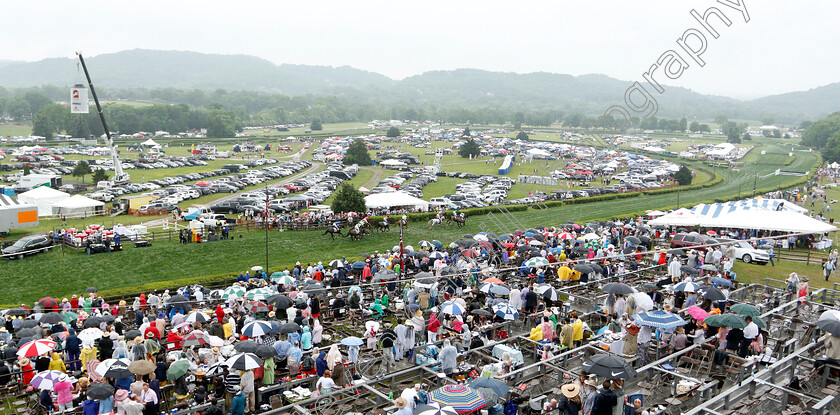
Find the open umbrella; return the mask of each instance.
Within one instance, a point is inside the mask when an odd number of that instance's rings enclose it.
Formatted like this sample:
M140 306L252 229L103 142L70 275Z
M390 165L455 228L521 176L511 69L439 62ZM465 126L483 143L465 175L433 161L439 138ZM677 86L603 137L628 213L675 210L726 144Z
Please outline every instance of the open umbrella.
M625 241L632 243L632 244L637 245L641 244L641 240L637 237L633 236L629 236L625 238Z
M125 334L125 339L128 340L133 340L137 338L138 337L142 336L142 334L139 330L135 329L134 329L126 331Z
M103 378L103 376L99 375L96 369L101 363L98 359L93 359L88 361L85 365L86 372L92 381L97 382L101 381Z
M489 311L482 309L475 309L470 312L470 314L476 315L491 316L494 314Z
M670 331L680 326L688 324L687 322L677 315L663 310L653 310L648 312L639 314L635 316L635 320L638 325L659 328L666 331Z
M701 266L700 269L708 271L716 272L718 270L716 266L712 264L705 264Z
M204 323L210 321L211 318L205 313L200 311L194 311L189 313L185 319L186 322L191 323Z
M261 288L256 288L248 291L244 294L243 298L250 300L263 300L277 293L271 289L264 287L259 287Z
M226 361L229 367L240 370L252 370L262 366L264 361L256 355L252 353L240 353L233 356Z
M696 292L699 295L708 300L713 301L721 301L726 300L726 296L717 288L709 285L707 285L698 288Z
M360 270L364 269L366 265L365 262L361 261L357 261L352 264L352 269Z
M817 326L822 330L835 336L840 336L840 311L834 310L827 310L821 314L817 322Z
M208 367L205 375L211 377L223 375L228 367L229 367L225 361L222 361Z
M742 329L746 327L747 323L742 316L736 314L728 313L717 315L708 315L704 320L704 324L715 327L728 327L733 328Z
M393 280L397 277L395 272L387 268L383 268L378 271L374 276L372 282L387 281Z
M146 375L151 373L156 370L156 365L152 362L148 360L136 360L130 364L128 368L130 372L135 374L142 375Z
M493 378L484 377L480 377L470 383L470 387L477 388L488 388L492 390L500 397L504 396L510 391L510 387L505 383L497 379Z
M458 413L467 413L474 412L486 406L486 401L480 393L465 385L452 384L433 390L428 394L430 402L435 402L446 406L450 406Z
M30 384L40 390L53 390L53 389L59 378L63 373L57 370L47 370L37 374L31 379Z
M270 276L270 280L274 283L279 284L289 285L293 285L297 282L294 277L285 272L275 272Z
M237 342L234 346L235 350L240 353L254 353L257 349L259 345L252 340L245 340Z
M167 380L174 380L178 379L183 376L188 372L190 364L189 360L179 360L171 364L166 373L167 375Z
M269 306L265 303L261 301L257 300L251 300L244 304L244 308L251 313L266 313L270 311Z
M70 323L78 318L78 314L73 312L63 312L62 315L65 323Z
M88 397L93 400L98 400L107 399L112 396L113 396L115 391L114 387L109 384L105 383L94 383L89 386L87 392Z
M698 285L692 282L683 282L676 284L674 287L674 291L695 292L699 287Z
M345 338L341 340L340 344L344 346L360 346L364 343L362 339L354 336L350 336Z
M276 294L271 296L266 299L266 303L273 306L276 309L284 310L288 308L295 303L293 300L287 296L282 294Z
M50 297L43 297L45 298L41 298L38 302L42 307L47 308L53 308L58 306L59 304L58 300L54 298Z
M123 358L118 359L107 359L101 362L96 368L96 372L101 376L108 378L117 379L132 376L132 374L129 370L130 360Z
M646 291L656 291L660 289L661 288L652 283L645 283L641 285L641 289L645 290Z
M629 295L634 299L636 306L637 310L644 311L648 311L654 309L654 303L651 297L647 293L641 292L637 292Z
M732 287L733 285L732 281L725 278L719 277L715 277L711 279L711 283L721 286L728 287Z
M255 352L257 356L263 359L266 359L271 357L275 357L277 353L275 349L271 346L263 344L259 346Z
M549 284L543 284L536 287L538 293L542 295L542 297L551 301L558 301L558 294L555 288Z
M630 364L624 359L615 355L599 354L591 357L582 364L582 369L588 373L603 377L610 379L614 379L618 378L627 379L637 376L636 372Z
M416 407L413 413L415 415L457 415L458 413L455 409L450 406L443 406L438 403L433 402L427 405L420 405Z
M454 315L462 315L465 311L464 307L459 303L455 301L447 301L441 305L441 312L445 314Z
M50 352L55 348L56 344L54 341L45 339L41 339L37 340L31 341L20 346L17 352L17 357L36 357L46 353Z
M96 316L91 316L84 320L83 326L86 328L93 328L100 327L103 322L105 322L105 321L102 317Z
M98 289L95 287L88 287L86 290L87 293L93 293L98 292Z
M183 341L183 345L188 347L193 346L197 346L204 345L208 343L207 336L203 331L198 330L194 330L189 333L185 336Z
M745 316L759 316L760 314L759 310L754 306L750 304L740 303L734 305L729 308L731 312Z
M694 274L698 274L700 272L697 269L688 265L681 265L680 267L680 271L684 273Z
M485 284L490 283L498 284L500 285L505 283L503 281L499 279L494 277L490 277L483 280L481 282Z
M265 321L256 320L248 323L243 327L242 332L244 335L252 338L269 334L274 332L274 328L273 325Z
M507 303L503 302L493 306L494 314L505 320L516 320L519 316L518 311Z
M243 297L247 291L244 287L238 285L234 285L227 288L222 292L221 299L226 301Z
M12 316L21 317L28 315L29 313L26 309L19 307L18 307L7 310L5 314L8 316Z
M480 291L487 293L491 293L495 295L502 295L502 296L510 294L510 289L504 285L500 285L492 283L486 283L488 284L483 284L479 287Z
M293 322L289 322L291 323L287 323L280 327L279 332L281 334L287 334L297 332L301 330L301 327L297 324Z
M541 267L549 265L550 263L546 258L542 257L533 257L525 262L525 266L528 267Z
M166 304L176 308L181 308L186 311L190 311L191 307L189 303L189 299L182 295L176 295L169 298L166 302Z
M633 294L636 290L629 286L623 283L609 283L602 286L602 291L609 293L624 295Z
M696 320L701 322L708 316L708 312L707 312L703 309L697 306L691 306L689 307L688 308L688 312L690 316Z
M332 260L328 265L329 267L336 268L343 268L345 264L344 263L342 260L334 259L336 260Z

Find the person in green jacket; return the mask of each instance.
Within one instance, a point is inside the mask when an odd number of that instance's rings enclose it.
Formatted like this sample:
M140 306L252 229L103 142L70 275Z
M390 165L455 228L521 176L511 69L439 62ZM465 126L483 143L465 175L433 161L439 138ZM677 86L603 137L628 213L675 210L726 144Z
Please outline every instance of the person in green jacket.
M381 304L383 309L387 309L389 305L389 298L387 292L385 292L381 298Z
M85 312L89 314L91 313L92 303L91 299L90 297L86 297L84 303L84 308Z
M369 310L372 310L374 313L372 317L377 318L382 317L383 313L382 307L380 299L376 299L374 304L370 307L369 306Z
M232 388L236 392L231 401L231 410L230 415L245 415L246 399L245 394L241 390L241 386L237 385Z
M263 382L267 385L274 384L275 382L275 363L273 357L269 357L265 359L263 368L264 370Z

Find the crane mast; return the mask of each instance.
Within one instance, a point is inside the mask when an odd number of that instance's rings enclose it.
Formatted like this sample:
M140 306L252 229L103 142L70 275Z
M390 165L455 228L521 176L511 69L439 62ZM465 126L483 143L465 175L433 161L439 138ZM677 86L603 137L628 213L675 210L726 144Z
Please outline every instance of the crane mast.
M111 152L111 156L114 167L115 175L112 181L113 185L118 185L130 183L130 176L123 171L116 149L105 119L104 113L99 101L83 57L81 52L77 52L80 62L85 74L91 93L93 96L106 137L106 142Z

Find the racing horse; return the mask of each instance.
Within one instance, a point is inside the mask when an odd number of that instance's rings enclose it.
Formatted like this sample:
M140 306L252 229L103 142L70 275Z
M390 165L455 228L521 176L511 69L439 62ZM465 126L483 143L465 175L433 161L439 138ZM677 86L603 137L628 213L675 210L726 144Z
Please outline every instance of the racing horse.
M325 235L329 234L333 240L335 239L335 235L344 236L341 231L341 229L342 228L331 225L331 226L327 227L325 231L322 236Z
M390 229L390 224L388 220L384 220L380 222L376 222L373 224L373 228L382 232L388 232Z
M354 228L348 231L346 236L351 238L351 240L355 240L354 241L362 239L363 236L367 233L366 228L362 227L356 228L354 226Z
M396 225L400 226L407 227L408 220L406 219L401 219L396 222Z
M436 217L431 219L428 222L429 227L430 231L435 225L440 225L443 223L441 219Z
M467 217L461 217L457 215L453 215L447 218L447 224L451 223L455 223L458 227L462 227L465 226L466 218Z

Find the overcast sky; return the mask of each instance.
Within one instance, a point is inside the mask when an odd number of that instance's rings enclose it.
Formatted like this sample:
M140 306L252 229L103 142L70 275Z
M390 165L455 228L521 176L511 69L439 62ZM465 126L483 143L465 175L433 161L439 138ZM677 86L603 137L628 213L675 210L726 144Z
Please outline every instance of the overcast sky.
M675 40L687 29L701 27L690 15L692 8L701 13L715 5L733 22L729 28L715 21L720 37L708 39L704 68L693 62L680 79L666 83L708 93L744 99L811 88L839 81L837 47L840 42L840 2L829 0L801 2L774 0L745 0L750 19L746 24L740 12L711 0L561 1L429 0L420 2L368 1L226 1L204 0L89 1L43 0L35 1L5 1L0 4L2 50L0 59L34 61L51 57L71 57L77 49L90 56L136 48L198 51L208 53L256 55L276 63L347 65L380 73L398 79L432 70L468 68L524 73L540 71L573 74L602 73L622 80L635 81L669 48L682 52Z

